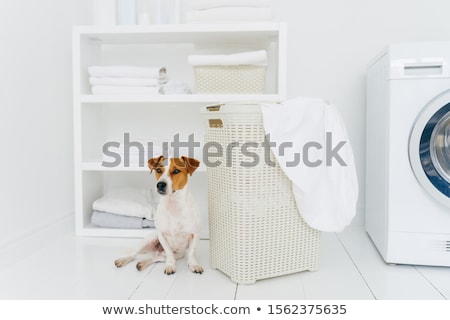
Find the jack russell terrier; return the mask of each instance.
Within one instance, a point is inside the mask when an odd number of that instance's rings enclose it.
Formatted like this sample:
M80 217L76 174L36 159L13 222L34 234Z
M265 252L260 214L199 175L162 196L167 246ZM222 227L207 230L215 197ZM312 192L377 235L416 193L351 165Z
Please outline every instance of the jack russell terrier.
M115 266L121 267L136 259L137 255L143 253L151 254L148 258L137 263L136 268L141 271L152 263L166 261L164 272L167 276L176 272L176 259L182 258L187 250L188 265L192 272L201 274L204 270L198 262L195 255L195 251L199 238L200 225L199 220L199 211L189 190L188 179L199 166L200 161L186 157L176 158L171 158L167 168L163 164L165 158L161 156L147 161L151 172L155 171L157 192L161 195L155 218L156 233L145 238L143 243L131 255L115 260Z

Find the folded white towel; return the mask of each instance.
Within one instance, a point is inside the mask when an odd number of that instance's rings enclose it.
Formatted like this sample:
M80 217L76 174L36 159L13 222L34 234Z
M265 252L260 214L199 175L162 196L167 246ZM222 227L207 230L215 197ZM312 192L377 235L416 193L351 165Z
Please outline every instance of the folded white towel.
M127 94L134 95L155 95L159 94L159 86L150 87L136 86L104 86L96 85L92 87L92 94L97 95L129 95Z
M107 228L135 229L148 228L154 228L154 221L145 218L133 217L115 214L106 212L94 211L91 218L91 223L94 225Z
M178 94L191 94L192 92L190 88L187 84L182 81L176 80L169 80L168 82L161 86L161 88L160 92L163 94L171 95Z
M88 72L91 77L111 77L134 78L147 78L158 79L162 78L166 76L166 67L147 67L129 66L113 65L111 66L92 66L88 67Z
M297 98L286 102L281 105L263 105L262 108L265 130L272 142L276 142L276 147L271 148L281 167L293 185L293 191L299 211L304 220L312 227L322 231L331 232L338 232L343 230L352 220L356 212L356 207L358 196L358 184L352 149L349 141L344 123L336 107L328 104L320 99ZM334 149L344 142L338 149L338 154L346 165L339 164L336 157L327 165L327 142L327 132L331 132L332 146L328 147ZM292 164L296 154L305 157L303 147L309 143L315 144L309 149L308 161L317 163L309 166L303 161L296 165ZM278 147L284 142L293 143L293 148L285 148L281 156ZM322 164L316 166L321 160Z
M267 66L267 52L264 50L260 50L258 51L253 51L233 54L225 55L189 55L188 60L189 64L194 66L203 65L252 65Z
M108 193L103 197L97 200L93 204L93 210L112 213L126 216L130 216L149 219L153 221L157 201L158 201L157 195L150 189L128 188L124 188L122 189L117 189Z
M240 7L224 7L220 8L215 8L203 10L196 10L188 12L186 16L186 22L191 23L215 23L220 22L218 23L238 22L236 21L242 22L269 21L273 19L273 14L271 8L262 8Z
M157 86L161 83L161 79L145 78L131 78L111 77L90 77L88 82L92 85L115 86Z
M270 3L270 0L192 0L192 9L197 10L201 10L214 8L225 7L269 7Z

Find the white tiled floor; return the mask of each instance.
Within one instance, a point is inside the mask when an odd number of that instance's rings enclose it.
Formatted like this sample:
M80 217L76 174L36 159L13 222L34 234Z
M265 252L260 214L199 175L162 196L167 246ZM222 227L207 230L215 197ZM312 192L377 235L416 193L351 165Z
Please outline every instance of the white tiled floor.
M23 252L24 258L12 264L0 266L0 299L198 299L392 299L450 299L450 268L389 265L384 263L362 227L352 227L339 234L322 234L321 263L319 271L299 273L260 281L253 285L236 285L225 275L219 271L211 269L209 258L209 242L202 239L197 256L205 268L205 272L201 275L190 273L185 259L178 261L177 272L169 277L163 273L163 264L156 264L141 272L136 270L133 263L121 269L115 268L113 261L138 243L140 239L81 238L69 234L33 252Z

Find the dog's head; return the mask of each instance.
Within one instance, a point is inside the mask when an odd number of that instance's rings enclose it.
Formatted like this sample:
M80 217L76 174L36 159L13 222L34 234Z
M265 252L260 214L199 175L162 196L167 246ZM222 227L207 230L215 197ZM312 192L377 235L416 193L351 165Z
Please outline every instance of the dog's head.
M197 168L199 167L200 163L198 160L186 157L176 158L170 158L168 165L164 165L165 158L161 156L159 157L148 160L148 166L151 172L155 171L156 180L157 180L156 186L157 192L161 195L171 194L179 190L182 190L186 185L188 181L188 176L192 175Z

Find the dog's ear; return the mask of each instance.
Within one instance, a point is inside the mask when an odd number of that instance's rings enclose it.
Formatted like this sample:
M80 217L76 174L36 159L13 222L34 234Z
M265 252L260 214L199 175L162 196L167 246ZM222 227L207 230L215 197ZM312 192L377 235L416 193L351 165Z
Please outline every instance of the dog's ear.
M164 156L158 156L160 157L149 159L148 162L148 166L150 170L150 173L159 166L160 162L161 163L165 160Z
M187 170L189 173L189 175L192 175L196 169L200 166L200 161L199 161L195 159L183 156L181 158L183 161Z

